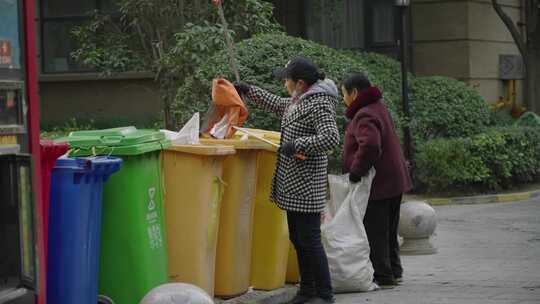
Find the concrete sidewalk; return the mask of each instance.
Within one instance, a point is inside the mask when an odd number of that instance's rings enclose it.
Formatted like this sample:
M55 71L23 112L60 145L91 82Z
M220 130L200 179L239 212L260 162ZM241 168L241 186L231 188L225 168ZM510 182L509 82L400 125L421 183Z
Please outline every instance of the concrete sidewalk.
M502 204L459 205L435 206L438 218L438 225L434 242L440 251L435 255L402 257L405 271L403 284L394 289L363 293L337 295L337 304L373 303L380 304L441 304L445 303L460 304L468 303L473 304L525 304L540 303L540 197L524 201ZM288 287L268 293L262 292L253 292L242 297L224 302L238 304L244 303L277 304L282 303L294 294L294 288Z
M435 243L439 249L439 254L426 256L404 256L405 280L402 285L394 289L362 294L339 295L337 303L393 303L411 304L426 303L464 303L517 304L540 303L540 199L504 204L469 205L463 206L456 205L435 207L438 215L438 225Z

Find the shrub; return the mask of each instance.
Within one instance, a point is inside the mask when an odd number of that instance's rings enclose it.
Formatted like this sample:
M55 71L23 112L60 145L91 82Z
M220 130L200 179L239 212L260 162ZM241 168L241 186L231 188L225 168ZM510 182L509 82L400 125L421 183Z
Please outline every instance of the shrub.
M323 71L338 84L342 77L352 71L365 71L365 67L356 60L334 49L312 42L282 34L262 34L236 44L236 57L242 80L265 89L273 93L286 97L286 92L282 82L273 76L272 71L277 67L284 66L293 56L304 56L314 61L319 67ZM234 76L229 66L228 53L224 50L214 55L191 76L186 81L178 91L175 104L175 109L179 122L186 122L193 113L197 111L204 113L210 104L211 82L213 78L220 75L234 81ZM276 117L248 104L250 113L246 126L279 131L280 122ZM343 132L346 122L344 115L345 105L338 99L337 116L338 127ZM333 153L332 158L336 164L341 155L340 149ZM375 84L378 79L374 79Z
M449 78L435 76L437 77L423 77L414 79L412 83L411 96L411 110L412 114L411 129L416 141L420 141L438 138L467 137L479 133L490 124L490 112L487 104L477 92L462 82Z
M171 114L171 105L179 84L184 82L187 75L191 75L198 65L216 52L223 49L225 29L221 26L216 8L209 1L191 0L117 0L118 10L111 14L95 11L89 21L73 29L72 34L79 47L72 54L75 60L87 67L93 68L105 75L109 75L118 72L139 70L153 72L162 97L165 123L170 128L175 127ZM231 30L237 39L249 37L257 33L278 32L281 28L273 18L273 5L267 1L255 0L229 1L223 8Z
M489 172L482 162L481 158L474 157L462 139L436 139L420 144L416 155L416 160L417 168L415 172L417 180L423 189L429 192L437 192L444 191L456 186L462 187L462 186L481 183L485 179L489 178Z
M526 126L540 128L540 116L533 112L527 112L523 114L515 121L515 125L520 126Z
M530 182L540 178L540 128L516 127L509 128L490 128L484 132L468 138L440 139L427 141L419 145L416 161L417 165L417 179L421 187L428 192L438 192L450 190L494 190L509 188L519 183Z
M503 109L490 113L490 124L491 126L504 127L513 125L515 123L515 119L512 116L509 109Z
M537 177L538 162L527 160L540 158L532 149L533 143L524 152L521 143L531 140L522 136L523 129L510 130L490 129L482 134L491 123L492 118L487 105L478 93L464 83L444 77L425 77L411 80L411 107L413 119L411 126L418 148L417 161L418 165L417 178L423 188L431 191L446 190L454 188L495 189L523 181L529 181ZM274 33L258 35L236 44L236 58L243 80L277 94L287 96L283 84L272 75L273 69L283 65L293 57L301 55L311 59L331 78L337 82L350 72L359 71L367 73L373 83L382 89L400 135L401 117L395 114L400 112L401 80L400 66L398 62L383 55L337 50L302 39ZM195 111L205 113L210 103L211 80L219 75L234 80L226 50L222 50L200 65L193 74L189 76L179 89L175 101L175 112L179 122L186 122ZM279 119L249 105L250 113L247 126L279 131ZM338 126L343 133L346 122L344 115L345 106L339 101L337 111ZM337 149L330 158L332 172L341 165L341 149Z
M379 54L337 50L309 41L281 34L262 34L238 43L236 47L236 59L239 65L240 73L244 81L261 87L271 92L286 96L286 92L281 81L277 80L271 73L277 67L285 65L287 61L296 56L304 56L311 59L332 79L338 84L349 72L363 72L369 75L371 82L380 87L383 91L385 100L399 130L401 123L398 108L400 97L400 66L398 62L388 57ZM219 75L230 79L234 79L229 67L228 53L224 50L215 55L199 67L193 75L189 77L178 91L175 104L176 114L179 122L186 122L194 111L206 112L210 101L211 79ZM250 115L246 125L271 130L279 130L279 122L276 118L265 113L254 107L250 107ZM337 119L339 128L343 132L346 122L344 115L345 106L340 100L337 109ZM337 149L331 159L335 164L339 163L341 152Z
M304 56L312 60L331 78L337 83L344 75L353 70L366 70L358 62L334 49L301 39L288 36L284 34L262 34L236 44L236 57L242 80L261 87L276 94L287 96L282 82L272 76L272 71L277 67L284 66L288 60L296 56ZM211 83L212 79L219 75L234 81L234 77L229 65L228 53L224 50L212 57L195 72L178 91L176 102L176 112L181 121L186 121L194 111L205 111L210 101ZM279 128L279 122L275 119L270 119L267 114L263 114L257 109L251 109L248 125L275 130ZM340 102L340 114L344 110Z

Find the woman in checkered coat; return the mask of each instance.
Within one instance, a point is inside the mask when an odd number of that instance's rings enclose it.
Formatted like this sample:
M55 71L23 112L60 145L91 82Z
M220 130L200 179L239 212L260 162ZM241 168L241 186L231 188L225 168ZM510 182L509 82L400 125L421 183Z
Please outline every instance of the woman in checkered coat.
M327 190L327 154L339 144L339 134L335 118L335 110L338 94L335 84L321 73L312 62L304 58L295 58L284 68L277 71L278 76L285 80L285 85L292 98L282 98L257 87L241 83L236 84L237 91L244 96L252 103L268 111L277 114L281 119L281 140L276 167L272 182L271 200L287 213L290 238L297 252L301 278L300 290L297 295L290 303L333 303L333 296L327 259L321 240L320 221L320 213L324 210Z

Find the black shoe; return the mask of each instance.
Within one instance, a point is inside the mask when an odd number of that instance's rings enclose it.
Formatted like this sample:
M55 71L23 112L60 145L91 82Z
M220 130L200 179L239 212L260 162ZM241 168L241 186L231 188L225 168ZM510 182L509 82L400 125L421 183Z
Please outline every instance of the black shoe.
M397 281L393 279L387 279L383 280L374 280L374 281L380 288L381 289L390 289L394 288L397 284Z
M402 283L403 281L403 277L395 277L395 280L398 285Z
M334 303L335 301L335 299L333 297L329 298L323 298L317 297L313 298L305 303L308 304L327 304Z
M291 300L285 303L288 304L302 304L306 303L311 299L314 297L310 296L301 293L297 293L297 295Z

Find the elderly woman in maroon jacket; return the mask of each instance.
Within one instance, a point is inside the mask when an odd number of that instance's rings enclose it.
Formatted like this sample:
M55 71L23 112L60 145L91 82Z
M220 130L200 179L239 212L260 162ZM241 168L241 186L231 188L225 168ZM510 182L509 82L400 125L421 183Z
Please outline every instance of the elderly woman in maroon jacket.
M367 77L360 73L355 73L343 81L341 89L347 106L346 116L350 121L346 129L344 147L344 171L349 174L350 181L354 183L360 181L362 177L366 175L371 168L375 168L376 174L372 184L372 188L364 222L371 250L370 258L374 268L374 279L383 288L390 288L397 284L402 278L403 271L400 260L397 238L400 208L403 193L409 191L411 187L411 182L406 164L391 116L383 100L381 91L370 83Z

